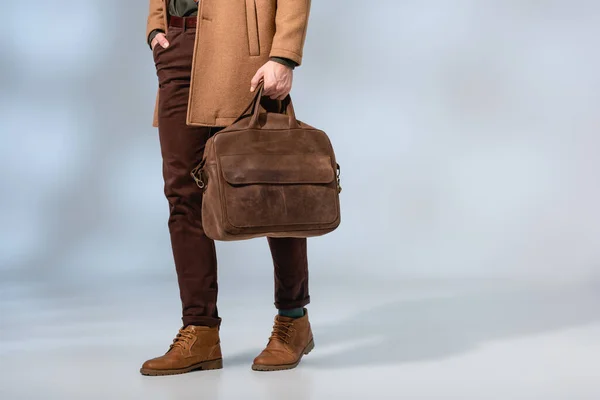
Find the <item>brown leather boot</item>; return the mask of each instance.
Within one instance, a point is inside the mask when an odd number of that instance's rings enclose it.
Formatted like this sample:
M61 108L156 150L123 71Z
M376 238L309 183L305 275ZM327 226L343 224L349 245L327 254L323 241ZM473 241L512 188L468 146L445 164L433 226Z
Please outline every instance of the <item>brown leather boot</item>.
M251 369L258 371L273 371L291 369L296 367L300 362L303 355L308 354L314 347L314 343L313 336L306 309L304 309L305 315L297 319L276 315L275 322L272 334L266 347L255 359Z
M143 365L140 371L142 375L169 375L180 374L196 370L205 370L218 369L222 368L222 355L220 346L219 331L219 327L191 326L180 329L179 332L165 355L146 361Z

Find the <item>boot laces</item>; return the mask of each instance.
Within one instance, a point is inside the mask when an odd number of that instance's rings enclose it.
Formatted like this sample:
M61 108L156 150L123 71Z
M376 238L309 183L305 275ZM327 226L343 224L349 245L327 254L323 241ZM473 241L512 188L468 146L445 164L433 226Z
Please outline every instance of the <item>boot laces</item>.
M294 322L292 321L287 322L276 319L270 339L273 339L281 341L284 343L288 344L294 331L293 326Z
M188 331L187 331L182 328L179 331L169 348L169 351L175 348L178 348L185 349L189 348L190 343L195 337L193 334Z

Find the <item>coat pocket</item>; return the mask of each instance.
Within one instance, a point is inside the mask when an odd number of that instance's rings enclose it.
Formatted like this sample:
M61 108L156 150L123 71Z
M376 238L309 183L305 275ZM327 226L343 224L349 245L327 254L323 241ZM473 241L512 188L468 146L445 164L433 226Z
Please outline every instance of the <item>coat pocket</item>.
M245 0L246 6L246 15L247 29L249 49L249 54L252 56L256 56L260 55L260 46L258 30L257 9L256 4L256 0Z

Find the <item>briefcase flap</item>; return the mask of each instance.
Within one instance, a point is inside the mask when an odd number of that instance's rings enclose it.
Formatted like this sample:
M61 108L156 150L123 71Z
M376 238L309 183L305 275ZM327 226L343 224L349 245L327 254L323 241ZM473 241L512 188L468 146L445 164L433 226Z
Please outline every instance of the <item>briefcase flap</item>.
M219 164L225 181L231 185L274 184L329 184L335 180L335 172L330 155L312 154L307 154L258 154L236 155L223 155L219 157Z

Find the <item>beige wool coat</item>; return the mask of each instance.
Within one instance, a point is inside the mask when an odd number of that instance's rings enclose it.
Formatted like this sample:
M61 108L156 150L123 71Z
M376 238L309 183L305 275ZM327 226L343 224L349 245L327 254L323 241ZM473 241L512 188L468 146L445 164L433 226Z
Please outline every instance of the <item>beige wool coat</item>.
M199 6L186 124L198 126L226 126L232 123L252 100L254 94L250 92L250 82L257 70L272 57L288 58L301 65L311 0L201 0ZM153 29L160 29L168 33L167 12L166 0L149 0L149 12L147 20L146 38ZM158 95L157 93L153 122L154 127L158 127Z

